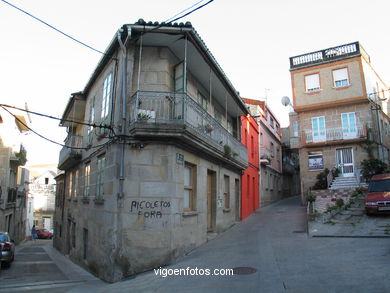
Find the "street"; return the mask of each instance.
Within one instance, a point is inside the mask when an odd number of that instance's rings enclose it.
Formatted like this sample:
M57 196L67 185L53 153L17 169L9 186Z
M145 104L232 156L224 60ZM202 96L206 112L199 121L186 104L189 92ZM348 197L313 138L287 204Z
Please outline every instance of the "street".
M164 277L150 271L113 284L108 284L97 280L87 273L72 264L53 249L48 249L50 243L42 244L43 240L36 244L30 242L18 248L15 261L9 269L3 269L0 273L0 292L160 292L295 292L299 293L312 292L355 292L390 292L390 251L389 238L365 238L309 237L307 233L305 208L299 205L299 198L289 198L261 209L243 222L237 224L229 230L203 245L172 265L162 268L160 272L176 269L211 269L227 269L236 268L233 276L221 276L211 275L207 276L175 275Z
M9 268L3 268L0 272L0 292L94 292L90 287L91 286L106 284L99 280L75 265L70 261L55 250L52 246L52 240L36 240L35 242L28 241L16 247L15 254L15 259Z

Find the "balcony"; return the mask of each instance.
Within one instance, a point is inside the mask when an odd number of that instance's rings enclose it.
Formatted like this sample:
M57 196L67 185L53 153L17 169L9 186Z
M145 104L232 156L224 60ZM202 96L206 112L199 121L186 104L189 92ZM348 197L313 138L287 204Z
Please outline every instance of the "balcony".
M69 135L66 139L65 142L66 147L63 147L60 152L58 168L61 170L66 170L71 168L77 164L81 159L81 149L73 149L76 148L82 148L83 136Z
M136 138L140 139L161 140L170 142L174 141L180 144L186 143L185 149L191 150L197 152L201 151L213 159L218 159L238 169L245 169L247 166L247 148L210 115L205 109L186 94L182 93L156 92L151 92L139 91L133 95L130 102L132 110L130 116L130 134Z
M301 55L293 57L290 57L290 69L304 68L310 66L334 61L351 57L362 56L366 59L369 64L370 58L369 56L358 42L357 42L347 44L322 50Z
M305 130L303 133L303 137L302 141L306 144L332 144L336 143L337 144L343 142L348 142L358 140L367 140L367 126L358 125L353 128L344 128L340 127L336 128L328 128L321 131L317 132L313 135L313 130Z

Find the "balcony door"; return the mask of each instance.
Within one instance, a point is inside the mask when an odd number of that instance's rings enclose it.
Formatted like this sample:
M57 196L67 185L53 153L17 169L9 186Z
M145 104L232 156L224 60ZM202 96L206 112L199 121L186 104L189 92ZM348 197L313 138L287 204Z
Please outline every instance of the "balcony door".
M347 139L356 138L357 136L357 130L356 121L355 112L351 112L349 113L342 113L341 116L342 125L343 139Z
M325 117L323 116L319 117L316 117L312 118L312 130L313 142L319 142L326 141L326 134L325 121Z
M352 148L344 148L340 149L336 149L336 158L337 166L340 170L340 174L344 177L350 177L354 176L354 165L353 152Z

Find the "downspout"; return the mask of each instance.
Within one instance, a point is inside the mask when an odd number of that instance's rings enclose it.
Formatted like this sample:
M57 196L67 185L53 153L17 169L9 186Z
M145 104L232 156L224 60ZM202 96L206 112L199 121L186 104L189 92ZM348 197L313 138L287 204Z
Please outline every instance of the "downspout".
M185 35L184 54L183 75L183 87L184 95L182 103L183 122L186 123L186 107L187 91L187 39L188 41L187 34Z
M136 104L135 102L134 113L134 120L137 121L137 115L139 103L139 99L140 81L141 64L142 56L143 39L143 35L141 33L140 40L139 56L138 67L137 85Z
M125 146L125 142L123 141L123 137L126 133L126 104L127 82L127 50L121 39L121 32L124 30L120 29L122 30L118 30L117 35L118 42L121 48L122 52L121 80L122 78L121 84L122 88L121 92L122 98L122 113L121 117L122 121L121 133L122 139L120 140L122 145L121 147L120 158L119 182L119 187L118 198L122 198L124 195L123 189L124 181L124 168ZM126 38L125 43L126 43L129 37L129 33Z

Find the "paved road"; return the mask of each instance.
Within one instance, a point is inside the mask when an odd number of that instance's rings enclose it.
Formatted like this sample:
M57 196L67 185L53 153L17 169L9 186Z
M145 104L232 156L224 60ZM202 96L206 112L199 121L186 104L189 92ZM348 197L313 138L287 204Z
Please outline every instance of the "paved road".
M53 248L51 240L38 240L34 242L28 241L16 247L15 259L9 268L3 268L0 272L0 292L94 292L96 288L104 286L106 284L78 267L71 262Z
M193 268L224 268L247 267L255 268L257 272L253 274L228 276L173 276L164 278L160 276L156 276L153 271L139 275L134 278L111 285L100 290L99 292L244 292L263 292L267 293L280 292L292 292L303 293L308 292L377 293L390 292L390 239L367 238L363 239L349 238L313 238L302 232L306 231L305 208L299 206L299 198L292 198L264 208L244 222L238 224L228 231L202 246L176 264L165 268L180 269Z
M246 292L260 292L271 293L276 292L317 293L367 293L379 293L390 292L390 239L366 238L314 238L307 235L306 231L305 208L299 206L299 198L290 198L262 209L244 221L194 251L174 264L162 269L211 269L247 267L257 270L253 274L226 276L172 276L164 278L151 271L114 284L108 284L98 281L74 265L48 245L41 246L44 251L35 247L22 247L11 269L0 272L0 292L26 291L31 292L151 292L169 293L174 292ZM46 266L50 266L50 272L46 271Z

